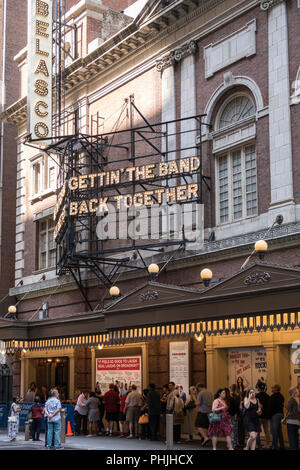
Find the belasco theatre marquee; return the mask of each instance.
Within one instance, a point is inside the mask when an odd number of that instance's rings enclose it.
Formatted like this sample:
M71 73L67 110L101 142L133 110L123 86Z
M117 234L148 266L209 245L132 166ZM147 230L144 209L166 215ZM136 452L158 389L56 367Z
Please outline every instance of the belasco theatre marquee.
M179 347L184 353L186 373L190 379L193 364L191 354L200 359L202 351L202 343L205 341L207 386L211 389L228 382L227 351L232 353L245 352L248 358L250 348L263 350L263 358L258 360L257 370L248 371L249 363L244 374L242 354L238 355L237 369L251 381L253 373L257 379L262 375L271 383L278 380L288 388L299 374L299 365L296 359L293 363L290 357L299 347L298 332L300 317L295 305L297 305L300 274L299 270L257 263L228 279L201 291L162 284L155 281L150 281L114 301L105 310L83 313L61 318L30 322L5 319L1 321L1 338L5 341L7 353L21 351L24 364L40 357L68 357L74 368L74 352L76 348L90 348L91 365L95 368L97 358L141 356L141 379L143 386L149 382L149 374L159 375L160 367L155 368L152 363L156 347L162 349L155 354L163 361L161 366L167 369L173 366L164 362L172 357L166 347ZM71 391L74 386L74 376L69 375ZM92 377L92 386L96 379L96 372ZM280 367L284 361L289 368ZM182 375L181 381L188 379Z
M149 0L128 16L98 2L91 0L70 3L66 12L59 0L28 0L28 47L15 58L27 88L24 96L1 114L2 119L18 127L18 160L21 174L17 184L17 207L16 281L10 292L16 303L0 318L0 341L8 362L14 359L14 391L24 397L30 383L59 387L66 399L72 399L76 389L91 390L99 382L103 392L111 381L134 383L143 389L153 382L160 388L171 379L187 391L189 386L203 381L211 392L234 383L240 375L252 387L262 376L269 388L279 382L286 397L300 372L300 319L299 196L296 187L295 157L298 95L290 96L290 85L282 78L282 89L288 90L282 105L291 125L281 139L273 137L283 127L275 122L280 113L274 106L272 76L267 67L274 40L267 32L277 27L276 18L280 17L286 48L281 62L295 78L297 74L288 59L288 48L300 50L299 37L288 37L287 31L294 31L294 19L299 12L296 2L222 1L169 1ZM103 38L113 13L118 28ZM278 154L284 155L281 175L275 174ZM95 29L99 37L90 36Z

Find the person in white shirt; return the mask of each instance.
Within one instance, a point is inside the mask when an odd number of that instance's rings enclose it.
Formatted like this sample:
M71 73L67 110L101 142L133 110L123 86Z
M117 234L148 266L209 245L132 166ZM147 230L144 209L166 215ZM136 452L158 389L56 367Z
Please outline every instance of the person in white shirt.
M127 395L125 403L125 407L126 419L129 423L129 428L130 434L127 438L134 438L134 431L136 434L136 438L138 435L138 421L140 413L140 410L142 402L142 398L141 394L137 391L137 387L133 383L132 387L132 391Z
M88 398L88 394L89 393L85 392L80 394L77 400L77 401L74 412L75 424L75 435L80 435L81 429L81 425L82 423L83 431L84 435L88 435L87 426L88 407L86 405Z

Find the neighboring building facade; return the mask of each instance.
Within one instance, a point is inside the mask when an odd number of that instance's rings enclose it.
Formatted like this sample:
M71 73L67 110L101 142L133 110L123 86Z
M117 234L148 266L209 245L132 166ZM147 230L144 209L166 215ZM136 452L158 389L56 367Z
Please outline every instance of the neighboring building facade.
M205 381L210 389L231 384L241 374L254 387L261 368L269 386L276 382L282 383L285 394L299 372L291 361L291 345L299 340L299 308L300 266L299 243L300 221L299 163L300 125L300 39L299 35L300 9L296 1L256 1L213 0L157 1L139 2L133 18L110 9L116 2L69 2L66 20L77 24L76 59L66 59L66 108L65 133L99 134L141 125L143 121L139 113L130 114L128 104L132 95L136 106L149 123L173 121L201 114L212 127L200 136L196 132L190 133L183 119L175 125L181 133L181 149L202 140L203 172L211 179L203 188L205 246L193 254L183 251L169 262L172 250L147 258L147 263L156 262L162 267L168 263L156 282L149 283L146 271L132 270L121 273L116 281L123 297L112 303L108 292L96 279L86 279L84 298L71 277L57 278L53 215L57 197L58 166L41 151L23 144L26 134L26 48L16 56L22 83L20 99L4 111L2 119L18 127L18 152L15 285L10 291L18 300L18 320L4 320L0 325L0 339L19 341L20 345L9 343L8 347L21 350L14 384L23 396L31 380L40 385L60 385L71 398L76 389L90 389L96 382L96 360L139 356L141 360L141 382L144 387L153 381L160 387L171 379L176 362L172 354L173 343L181 342L188 347L181 365L181 379L192 384ZM249 263L242 269L257 240L262 239L274 223L266 238L269 246L265 265ZM215 282L210 289L203 289L200 272L206 266L212 270ZM48 319L39 320L39 311L47 311ZM129 6L129 2L120 2L119 11ZM278 215L283 215L283 222L274 224ZM87 301L92 305L94 312L88 312Z
M1 122L0 167L0 252L0 290L1 308L7 313L7 307L15 301L9 297L9 290L15 277L14 267L15 247L15 242L14 238L15 228L16 204L15 206L17 164L16 159L16 145L17 129L10 124ZM19 98L20 92L20 78L17 65L14 61L14 57L26 43L27 29L23 22L23 18L26 13L26 9L23 1L18 1L13 4L4 0L0 4L1 41L0 56L1 84L1 113L7 107L11 105ZM15 13L16 8L21 14L16 18ZM16 29L20 32L17 36L15 33Z

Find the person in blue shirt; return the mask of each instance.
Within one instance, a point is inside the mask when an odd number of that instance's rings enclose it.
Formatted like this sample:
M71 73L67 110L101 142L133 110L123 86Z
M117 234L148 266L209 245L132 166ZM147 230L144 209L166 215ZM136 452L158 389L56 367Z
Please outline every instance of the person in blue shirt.
M54 434L54 448L57 449L60 447L61 418L60 412L62 407L61 403L58 398L59 394L57 390L53 389L50 393L50 397L47 401L45 405L45 414L48 420L47 443L47 448L50 449L52 441Z

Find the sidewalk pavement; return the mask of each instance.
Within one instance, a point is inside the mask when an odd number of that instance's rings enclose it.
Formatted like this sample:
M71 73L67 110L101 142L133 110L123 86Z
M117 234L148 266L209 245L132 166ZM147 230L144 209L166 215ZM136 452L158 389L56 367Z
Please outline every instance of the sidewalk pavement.
M66 450L104 450L108 451L125 450L145 450L150 451L154 450L163 451L168 449L164 441L155 441L121 438L117 435L112 437L98 436L94 437L76 436L66 437L66 442L61 446ZM31 440L25 442L25 433L20 431L17 437L18 441L14 442L8 442L7 430L2 429L0 432L0 450L10 448L18 449L43 450L45 449L45 436L43 431L40 436L41 442L35 442ZM206 448L201 448L199 439L194 442L185 442L183 439L181 444L174 444L174 450L178 451L187 450L193 451L200 450L209 450Z

